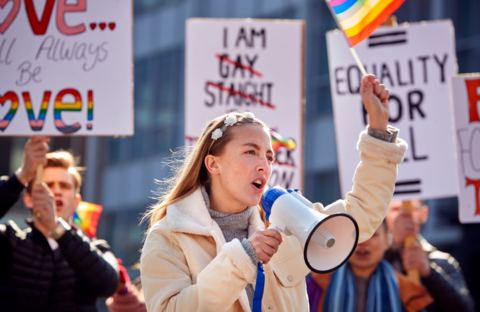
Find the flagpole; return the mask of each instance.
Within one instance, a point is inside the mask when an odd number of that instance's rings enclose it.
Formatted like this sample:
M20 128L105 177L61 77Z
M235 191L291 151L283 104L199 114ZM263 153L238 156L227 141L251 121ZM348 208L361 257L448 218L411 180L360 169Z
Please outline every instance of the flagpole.
M349 49L357 65L362 73L363 76L367 75L367 73L356 51L353 47L349 47L351 48Z
M340 24L339 20L337 18L336 14L332 10L327 0L326 4L329 10L337 25L337 28L340 30L344 37L350 47L349 49L355 61L361 72L363 76L367 75L367 73L364 66L359 57L354 47L350 46L348 39L343 29Z

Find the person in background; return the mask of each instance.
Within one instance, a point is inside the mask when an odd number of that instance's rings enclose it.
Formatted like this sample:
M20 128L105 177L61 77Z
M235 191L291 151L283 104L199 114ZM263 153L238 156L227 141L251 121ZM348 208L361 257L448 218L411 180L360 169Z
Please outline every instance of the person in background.
M430 304L433 300L425 289L394 269L384 258L384 254L389 246L388 230L385 221L370 239L358 245L347 263L343 265L333 273L327 274L312 273L307 279L307 287L310 303L310 311L333 311L337 312L352 311L361 312L366 311L370 312L377 311L420 311Z
M308 307L305 280L308 270L304 262L302 249L297 239L291 236L283 236L276 230L267 228L258 204L270 178L274 157L269 130L263 122L250 113L231 113L214 118L206 127L166 193L146 215L150 223L141 256L141 279L148 311L249 311L260 307L265 311L307 311ZM388 91L372 75L363 77L360 92L369 117L369 129L361 134L358 145L361 156L361 161L355 173L353 189L344 200L339 200L325 208L317 202L315 208L325 213L346 212L351 214L359 224L361 242L368 239L382 222L393 193L397 166L401 162L407 145L396 137L396 131L388 127ZM265 282L263 300L254 300L253 289L259 262L263 263Z
M420 234L421 226L428 220L428 207L423 201L417 200L404 201L393 200L390 204L386 219L393 239L391 248L387 252L385 257L398 270L405 273L413 271L417 273L420 279L420 283L428 290L434 300L433 304L428 307L427 311L474 311L474 304L463 277L460 266L452 255L438 250L424 239ZM405 242L408 237L414 237L414 242L410 247L406 247Z
M96 299L113 294L119 282L116 259L105 241L95 239L91 240L71 224L73 214L81 199L80 192L82 179L72 155L64 151L60 151L49 153L42 157L47 141L34 138L26 143L24 161L21 172L25 169L27 175L18 174L17 180L28 183L27 191L24 195L25 206L31 211L33 218L28 220L28 228L22 229L13 221L0 225L0 300L5 311L96 311ZM35 181L36 166L44 164L43 181ZM6 197L9 202L18 195L20 187L13 189L9 196L0 198L1 202Z
M118 259L119 270L120 274L120 283L114 295L107 299L106 304L110 312L145 312L147 311L143 294L140 280L133 284L126 268L122 265L122 261Z

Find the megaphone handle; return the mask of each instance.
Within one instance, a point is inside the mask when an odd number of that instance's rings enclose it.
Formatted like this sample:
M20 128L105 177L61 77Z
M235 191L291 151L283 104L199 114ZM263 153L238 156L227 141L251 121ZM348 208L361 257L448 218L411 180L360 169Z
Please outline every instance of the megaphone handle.
M411 269L407 271L407 277L411 280L419 284L420 282L420 278L419 273L417 269ZM409 248L413 246L416 242L416 238L414 235L410 235L406 237L404 243L404 248Z

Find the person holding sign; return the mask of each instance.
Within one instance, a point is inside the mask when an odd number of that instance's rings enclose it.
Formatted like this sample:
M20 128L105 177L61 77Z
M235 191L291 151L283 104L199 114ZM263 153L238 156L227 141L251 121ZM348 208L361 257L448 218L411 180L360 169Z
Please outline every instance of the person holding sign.
M46 155L49 149L49 139L45 137L34 137L26 142L24 149L22 164L15 173L9 177L1 177L0 182L0 218L4 216L8 211L18 200L22 192L33 179L35 176L37 166L46 164Z
M427 311L474 311L474 305L459 265L455 258L449 254L438 250L425 240L420 234L420 227L428 220L428 206L420 200L413 200L407 201L393 200L389 206L389 211L386 218L393 238L391 247L385 256L400 272L413 272L419 277L419 281L429 292L435 301L427 307ZM405 246L405 240L409 237L414 237L414 243L409 246Z
M263 310L288 311L308 311L305 277L308 272L298 240L292 236L283 236L275 229L267 229L259 203L269 180L274 159L269 131L265 124L250 113L230 113L216 118L210 121L173 181L171 187L154 207L145 216L150 222L141 256L141 278L148 311L251 311L253 299L253 284L256 278L258 262L262 261L265 275L265 287L261 304ZM346 212L351 214L359 224L361 242L367 240L381 223L393 193L397 167L406 151L406 143L396 137L395 129L388 128L388 91L370 74L362 79L361 94L363 102L369 114L370 128L361 134L358 145L362 158L354 177L354 187L344 200L340 200L325 208L320 204L313 205L324 213Z
M29 227L22 230L12 220L7 224L0 224L0 299L3 308L7 311L96 311L96 298L113 294L119 282L119 278L116 260L105 240L90 239L72 225L72 216L80 200L81 177L70 152L60 151L45 154L48 140L33 138L26 143L24 163L18 175L18 180L29 185L24 196L24 203L32 212L33 219L27 221ZM35 181L36 166L44 164L43 182ZM14 191L9 198L4 196L3 188L1 201L13 198L21 192L21 188L17 184L17 189L9 188Z

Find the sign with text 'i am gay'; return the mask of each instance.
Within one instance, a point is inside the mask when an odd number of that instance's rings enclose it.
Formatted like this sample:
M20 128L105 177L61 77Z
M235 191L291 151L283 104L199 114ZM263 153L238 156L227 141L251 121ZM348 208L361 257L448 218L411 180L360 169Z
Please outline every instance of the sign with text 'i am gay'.
M100 1L86 0L69 1L65 0L7 0L0 3L0 135L129 135L133 134L133 76L132 53L132 1L114 0L104 0Z
M303 172L303 58L304 22L297 20L207 19L192 19L187 22L186 49L185 133L187 145L195 142L208 121L218 116L231 111L252 112L272 129L272 143L275 154L275 159L269 184L297 188L302 188Z

